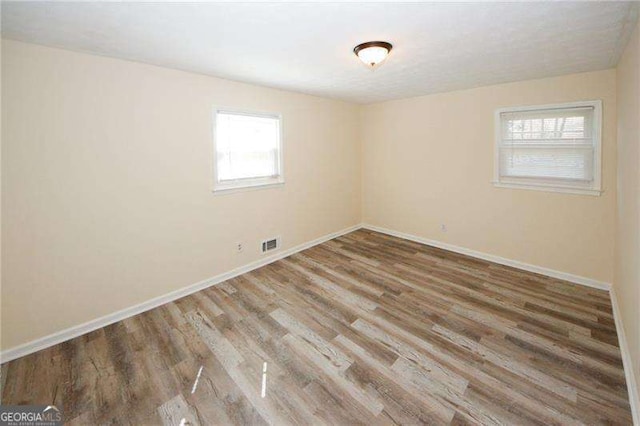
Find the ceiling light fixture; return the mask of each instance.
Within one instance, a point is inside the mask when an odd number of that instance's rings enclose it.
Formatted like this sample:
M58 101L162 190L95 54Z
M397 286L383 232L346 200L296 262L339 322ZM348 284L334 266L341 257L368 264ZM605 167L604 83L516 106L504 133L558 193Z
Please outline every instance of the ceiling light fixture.
M383 63L388 56L393 46L390 43L382 41L370 41L357 45L353 50L356 55L367 67L373 70Z

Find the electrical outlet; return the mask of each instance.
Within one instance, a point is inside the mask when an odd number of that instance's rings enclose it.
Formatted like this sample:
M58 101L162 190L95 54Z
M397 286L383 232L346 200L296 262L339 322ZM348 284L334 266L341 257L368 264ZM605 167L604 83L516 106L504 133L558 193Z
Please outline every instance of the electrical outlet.
M236 252L239 253L243 252L244 246L243 248L243 244L242 242L238 242L236 245Z
M441 224L440 228L442 232L447 232L447 229L446 224Z

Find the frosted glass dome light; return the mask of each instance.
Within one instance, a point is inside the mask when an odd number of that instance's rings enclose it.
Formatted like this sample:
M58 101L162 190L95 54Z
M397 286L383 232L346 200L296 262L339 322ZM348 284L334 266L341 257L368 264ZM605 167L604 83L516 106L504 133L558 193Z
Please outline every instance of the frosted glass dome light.
M388 56L392 48L391 44L387 42L377 41L373 41L360 44L354 48L354 52L365 65L371 69L374 69L382 63Z

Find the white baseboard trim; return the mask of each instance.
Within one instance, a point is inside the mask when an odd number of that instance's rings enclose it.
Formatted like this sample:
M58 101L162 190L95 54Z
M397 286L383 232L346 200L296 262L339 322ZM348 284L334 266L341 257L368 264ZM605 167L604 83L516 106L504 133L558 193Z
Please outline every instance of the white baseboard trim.
M640 406L638 389L632 371L633 365L625 336L618 305L615 294L610 284L579 276L496 256L449 244L368 224L359 224L324 236L263 258L232 270L136 305L93 320L32 341L4 351L0 353L0 364L10 361L60 343L136 315L251 271L306 249L362 228L424 244L489 261L599 289L608 290L611 298L613 311L630 399L635 426L640 426Z
M476 258L528 271L586 286L607 291L611 289L611 284L593 279L572 274L551 269L501 257L466 248L397 231L381 227L363 223L362 228L378 232L416 242L454 252Z
M610 295L614 319L618 337L619 346L621 353L627 386L633 419L634 426L640 426L640 397L638 385L635 379L633 362L630 353L623 326L621 314L615 291L613 287L610 291Z
M0 364L10 361L71 339L144 312L207 288L261 267L301 251L361 228L360 224L342 230L328 234L313 240L257 260L248 264L177 290L130 307L87 322L32 341L4 351L0 352Z
M613 313L623 364L633 419L634 426L640 426L640 392L633 373L633 364L626 339L621 317L614 289L610 283L603 282L592 279L521 262L437 241L381 227L363 223L362 228L439 248L504 265L564 280L581 285L604 290L609 292L611 300Z

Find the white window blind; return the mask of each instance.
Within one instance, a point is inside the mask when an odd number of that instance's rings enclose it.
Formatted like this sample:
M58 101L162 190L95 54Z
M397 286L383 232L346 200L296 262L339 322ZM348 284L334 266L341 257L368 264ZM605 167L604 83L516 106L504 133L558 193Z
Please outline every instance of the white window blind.
M273 115L223 111L216 111L215 122L215 189L220 190L267 185L282 182L281 151L281 120L279 116Z
M547 189L551 188L586 192L600 190L600 103L597 101L580 104L558 105L533 108L502 109L497 113L496 184L508 186L524 186L530 189Z

